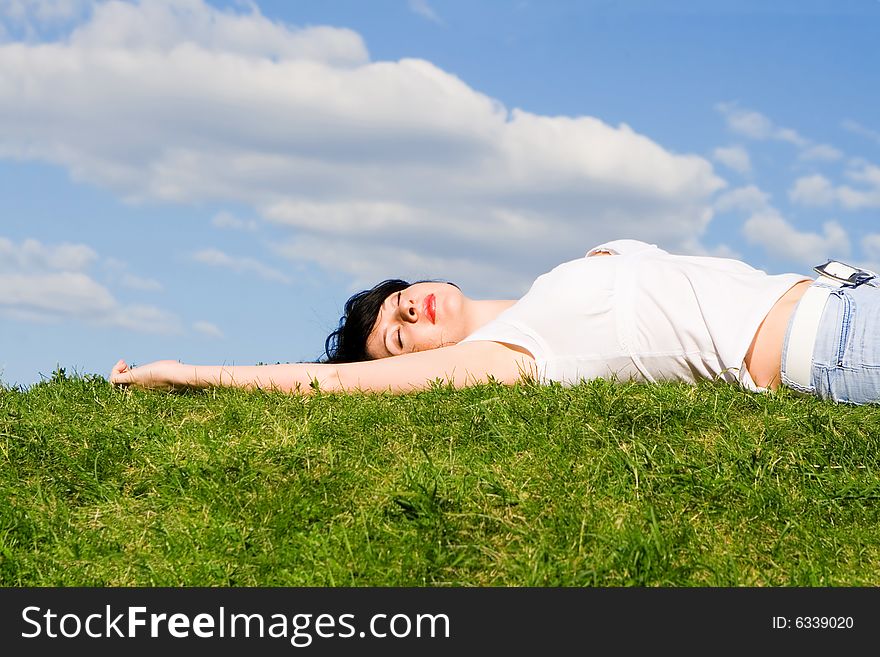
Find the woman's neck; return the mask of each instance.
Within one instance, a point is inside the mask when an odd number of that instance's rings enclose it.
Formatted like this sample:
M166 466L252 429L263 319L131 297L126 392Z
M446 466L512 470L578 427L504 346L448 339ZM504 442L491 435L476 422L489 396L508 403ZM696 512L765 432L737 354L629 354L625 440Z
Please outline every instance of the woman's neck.
M516 300L468 300L468 318L467 335L469 335L484 325L493 320L502 312L516 303Z

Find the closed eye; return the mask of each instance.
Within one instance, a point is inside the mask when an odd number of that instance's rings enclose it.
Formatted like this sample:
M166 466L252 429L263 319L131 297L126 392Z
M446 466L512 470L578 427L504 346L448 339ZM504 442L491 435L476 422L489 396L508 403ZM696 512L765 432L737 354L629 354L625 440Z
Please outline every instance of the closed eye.
M397 334L397 339L399 347L403 350L403 345L401 333L401 329L398 327ZM401 299L402 291L399 291L397 297L397 307L399 307Z

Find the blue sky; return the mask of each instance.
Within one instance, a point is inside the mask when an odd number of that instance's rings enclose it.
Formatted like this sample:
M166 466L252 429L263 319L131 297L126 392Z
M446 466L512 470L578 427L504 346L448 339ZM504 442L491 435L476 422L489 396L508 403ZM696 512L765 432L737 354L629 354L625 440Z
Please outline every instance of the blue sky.
M0 0L0 382L28 386L57 369L105 375L118 357L137 364L168 357L194 363L294 362L318 358L349 294L385 277L446 278L477 298L516 298L538 274L604 240L625 236L656 243L669 251L740 258L771 273L802 271L829 257L880 269L880 106L878 93L880 2L647 2L324 0L271 2Z

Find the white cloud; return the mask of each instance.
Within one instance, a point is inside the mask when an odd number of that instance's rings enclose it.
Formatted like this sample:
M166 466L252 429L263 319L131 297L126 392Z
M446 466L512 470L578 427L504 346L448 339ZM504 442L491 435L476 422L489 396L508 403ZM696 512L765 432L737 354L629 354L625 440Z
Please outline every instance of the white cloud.
M70 37L71 52L89 51L106 55L138 52L146 56L172 53L178 49L248 57L265 58L269 60L302 60L354 66L367 60L368 54L361 38L351 30L326 27L313 27L300 30L292 29L263 17L256 4L249 4L249 13L240 13L212 8L202 0L141 0L133 3L113 1L94 4L93 16L87 23L74 30ZM120 66L137 63L133 60L116 62Z
M783 218L776 210L770 209L753 214L744 224L744 234L749 242L763 247L766 251L774 255L797 262L805 266L811 266L828 258L845 257L850 251L850 243L847 233L839 223L830 221L823 224L822 233L800 231Z
M83 273L73 272L53 272L49 273L5 274L0 275L0 306L18 308L61 315L79 316L85 318L95 314L105 315L116 307L116 302L110 292Z
M786 219L770 202L770 196L755 185L749 185L731 190L716 198L715 208L719 213L734 212L749 213L741 229L748 242L761 247L774 256L807 268L828 257L843 257L850 252L850 240L845 230L837 221L829 221L823 224L821 233L801 230ZM802 195L821 193L821 180L802 184L798 193Z
M52 270L82 271L90 266L98 255L86 245L64 243L52 246L47 246L34 239L27 239L20 245L16 245L8 239L0 237L0 271L35 270L47 269Z
M145 291L160 291L163 289L161 283L153 279L138 276L128 273L124 273L120 280L120 284L125 287L136 290Z
M875 233L873 234L869 234L864 236L861 241L862 252L869 258L876 262L880 262L880 234Z
M741 109L730 103L720 103L717 107L725 117L729 128L736 133L755 139L769 139L774 135L775 129L770 120L760 113Z
M876 273L880 274L880 234L876 233L864 235L861 241L861 255L860 259L856 264L861 267L868 269Z
M729 129L735 133L759 141L782 141L792 144L798 148L798 156L800 160L807 162L823 161L828 162L840 160L844 155L840 150L828 144L817 143L799 134L796 130L777 125L766 116L757 111L740 107L737 103L731 102L717 103L716 108L724 117ZM729 164L722 159L718 157L716 148L716 159L736 169L736 164ZM735 163L739 154L733 153L728 156L733 158Z
M880 145L880 132L866 127L851 119L847 119L842 122L842 127L848 131L866 138Z
M749 214L741 229L748 243L761 247L774 256L807 268L828 257L843 257L850 252L850 240L845 230L837 221L829 221L823 224L821 233L800 230L783 216L770 202L770 195L753 184L728 191L716 199L715 208L719 213L732 212L744 212ZM798 193L802 195L821 193L821 181L816 180L811 183L806 182L801 185Z
M799 134L795 129L781 127L775 129L771 137L771 138L788 142L803 148L807 148L810 142Z
M275 247L277 253L295 260L305 260L330 268L348 273L353 276L351 289L362 289L388 277L396 277L411 281L420 280L447 280L464 286L466 293L479 297L496 294L504 298L516 298L526 292L533 279L519 271L514 261L503 267L493 264L484 264L474 257L437 256L430 253L418 253L396 246L374 246L368 253L354 240L337 240L332 251L326 249L323 240L313 237L303 237Z
M255 259L244 257L233 257L215 248L206 248L195 252L192 256L193 260L200 263L225 268L240 273L253 273L267 280L288 284L291 282L288 276L277 270L267 266Z
M716 199L715 208L718 212L725 212L733 210L737 210L749 212L754 212L766 209L770 204L770 195L763 191L755 185L749 185L728 191L722 194Z
M390 230L413 229L426 222L418 217L419 209L398 203L388 202L314 202L287 200L265 207L263 212L267 219L276 223L304 228L318 232L341 233L370 233L379 230Z
M253 231L257 230L258 226L256 221L252 219L248 220L243 220L226 211L221 211L213 216L211 222L215 228L236 230Z
M64 22L81 17L92 3L88 0L0 0L0 19L5 19L14 25L24 27L28 35L33 35L40 26Z
M726 147L719 147L713 150L713 158L736 172L743 174L748 174L751 170L751 163L749 155L744 147L737 145Z
M215 324L202 320L193 323L193 329L198 332L208 337L220 339L223 338L223 333Z
M826 206L835 205L847 210L859 210L869 208L880 208L880 167L865 161L856 161L844 175L858 187L847 185L835 185L824 176L817 174L799 178L788 193L792 201L807 206Z
M0 44L19 38L29 42L37 41L40 34L48 30L57 30L76 22L86 15L93 2L92 0L0 0Z
M427 0L408 0L408 5L410 10L428 20L442 25L443 21L436 12L430 5Z
M107 257L103 259L103 266L113 280L123 287L135 290L156 292L163 289L162 284L157 280L132 274L128 270L128 265L125 261L112 257Z
M178 319L174 314L154 306L135 304L116 309L108 318L111 324L134 331L162 334L180 333L182 329Z
M144 332L170 333L179 330L177 319L171 314L155 307L142 305L128 306L121 304L106 287L94 280L86 271L98 255L90 248L81 244L47 245L31 238L19 244L0 237L0 312L8 316L29 321L47 321L72 320L123 327Z
M682 252L690 255L715 257L735 259L742 259L742 254L736 250L725 244L719 244L711 247L707 247L698 241L693 241L684 245Z
M816 144L807 147L802 150L800 154L800 159L808 161L835 161L839 160L843 157L843 153L838 149L826 144Z
M789 192L789 197L793 202L809 206L826 206L832 204L835 199L835 190L829 179L822 175L818 174L798 178Z
M593 117L544 116L506 107L425 60L370 61L361 37L349 30L326 27L296 28L269 21L254 8L246 12L222 11L197 0L146 0L136 3L97 3L89 19L66 37L39 44L11 43L0 45L0 156L49 161L67 168L76 179L108 187L124 198L194 203L231 201L290 228L292 242L314 245L296 257L361 276L395 267L380 256L384 246L409 257L430 256L446 263L470 262L478 285L500 277L512 261L529 277L604 240L626 235L681 249L703 233L712 215L711 196L725 185L707 160L695 155L673 153L626 125L611 126ZM339 242L356 244L363 266L356 271L336 253Z
M862 184L866 188L856 190L844 187L842 202L846 207L880 207L880 166L866 162L861 162L847 171L844 175L855 183Z
M792 129L775 125L769 118L759 112L741 107L732 102L717 103L716 108L725 118L729 129L738 134L757 140L776 140L788 142L800 147L807 147L810 142Z

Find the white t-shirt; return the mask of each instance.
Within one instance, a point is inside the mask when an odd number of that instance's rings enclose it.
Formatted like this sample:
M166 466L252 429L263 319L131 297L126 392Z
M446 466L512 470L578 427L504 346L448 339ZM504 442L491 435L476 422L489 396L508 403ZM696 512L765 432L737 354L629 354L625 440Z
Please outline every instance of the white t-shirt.
M795 284L810 277L794 274L769 275L737 260L715 257L672 255L656 246L633 240L618 240L599 245L586 254L608 250L614 257L585 257L559 265L539 278L519 301L462 341L487 340L511 344L527 350L535 357L540 379L572 384L584 379L601 378L642 381L718 379L740 383L750 390L759 391L742 362L762 320L780 297Z

